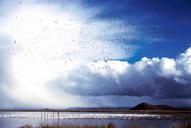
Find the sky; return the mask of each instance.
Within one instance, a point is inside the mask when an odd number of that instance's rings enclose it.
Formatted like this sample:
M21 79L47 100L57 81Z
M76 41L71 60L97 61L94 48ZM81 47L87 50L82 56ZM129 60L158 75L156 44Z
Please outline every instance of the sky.
M1 108L57 108L80 107L130 107L142 102L154 104L166 104L174 106L191 106L191 20L191 0L158 0L154 1L150 0L103 0L13 0L0 0L0 94Z

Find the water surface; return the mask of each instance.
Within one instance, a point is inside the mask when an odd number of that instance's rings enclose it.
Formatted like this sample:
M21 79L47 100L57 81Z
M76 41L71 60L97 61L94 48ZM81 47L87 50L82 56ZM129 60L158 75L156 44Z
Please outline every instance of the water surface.
M42 124L55 125L95 125L93 126L108 125L109 123L113 123L116 126L120 128L135 125L148 126L156 128L168 128L172 127L172 126L183 122L187 122L188 120L178 117L170 115L150 114L140 114L136 113L132 114L110 113L102 113L74 112L45 112L0 112L0 128L17 128L24 125L28 124L34 126L38 126Z

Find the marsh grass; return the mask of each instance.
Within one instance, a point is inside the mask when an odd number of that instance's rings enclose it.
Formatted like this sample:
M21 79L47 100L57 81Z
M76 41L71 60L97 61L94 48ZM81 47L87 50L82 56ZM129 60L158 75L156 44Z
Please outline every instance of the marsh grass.
M170 127L173 128L191 128L191 121L187 122L184 122L176 124L174 124Z
M109 125L101 125L97 126L93 125L59 125L61 126L53 125L42 125L35 127L34 127L31 125L26 125L19 128L117 128L117 126L116 126L112 123L107 124ZM191 123L189 120L188 122L184 122L173 124L169 127L167 128L191 128ZM149 125L143 125L135 124L130 126L126 126L123 128L156 128L156 127Z
M117 128L114 124L110 123L107 125L101 125L97 126L91 125L81 125L83 126L77 125L59 125L61 126L53 125L42 125L35 127L34 127L31 125L25 125L19 128Z

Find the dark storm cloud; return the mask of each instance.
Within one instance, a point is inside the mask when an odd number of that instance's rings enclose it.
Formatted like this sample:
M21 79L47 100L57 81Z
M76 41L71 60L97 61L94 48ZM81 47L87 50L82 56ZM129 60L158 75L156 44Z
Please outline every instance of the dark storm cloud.
M113 95L118 96L139 96L137 97L146 96L162 99L167 99L176 98L180 99L191 98L191 79L190 81L191 75L191 47L186 52L182 53L177 59L167 58L155 58L151 59L145 58L133 64L130 64L126 62L116 61L108 61L94 62L88 65L87 66L76 71L76 70L67 77L68 79L61 78L56 81L56 85L63 89L65 91L76 95L99 96Z
M164 77L162 78L155 79L157 80L155 81L158 85L158 97L161 98L181 98L179 99L184 98L191 98L191 83L187 83L183 84L179 82L172 79L169 79Z

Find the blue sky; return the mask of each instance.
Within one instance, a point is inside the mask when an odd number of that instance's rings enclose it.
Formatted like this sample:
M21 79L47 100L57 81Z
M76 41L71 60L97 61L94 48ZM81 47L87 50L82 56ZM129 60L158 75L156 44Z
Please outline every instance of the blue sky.
M177 106L191 106L191 100L191 17L191 1L189 0L128 0L71 0L17 0L13 1L9 0L0 0L0 25L2 26L0 30L0 98L2 102L1 107L7 107L11 108L20 107L48 107L53 108L76 107L99 107L108 106L119 107L132 106L142 102L146 102L156 104L167 104Z
M130 40L125 40L124 43L127 42L133 45L138 45L139 47L137 53L129 60L131 61L138 60L144 56L153 57L176 57L179 53L183 52L186 48L190 46L190 42L191 38L190 34L191 32L191 1L187 0L160 0L156 1L148 0L137 1L133 0L121 0L123 1L113 0L106 1L98 0L93 1L84 1L85 4L90 7L95 6L99 7L104 8L101 14L97 15L97 18L106 19L122 19L125 23L130 24L136 27L136 29L140 32L136 33L137 38Z

